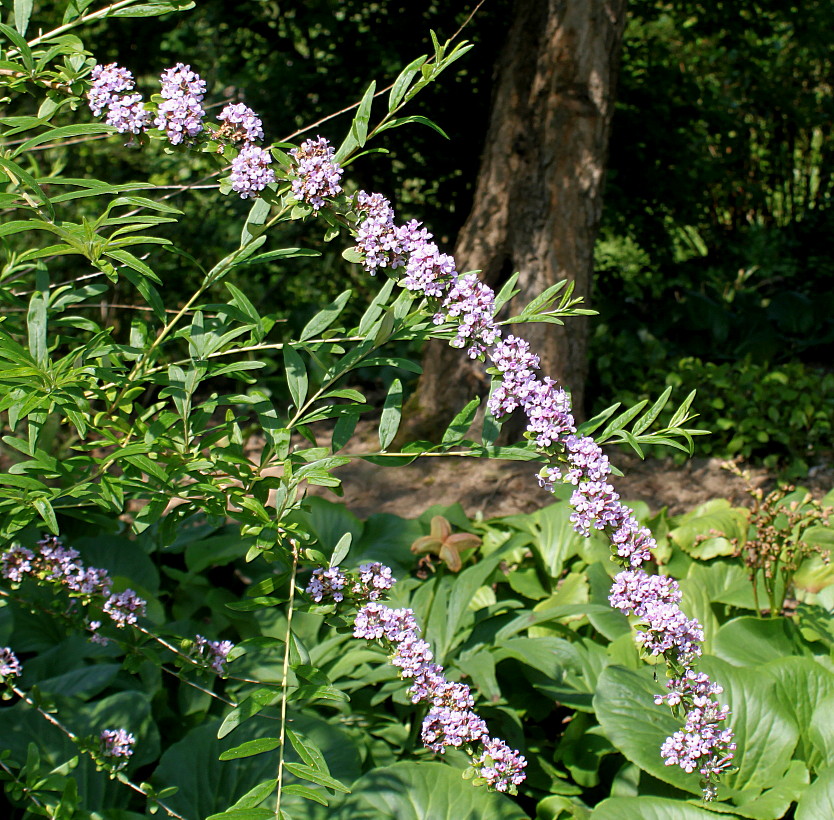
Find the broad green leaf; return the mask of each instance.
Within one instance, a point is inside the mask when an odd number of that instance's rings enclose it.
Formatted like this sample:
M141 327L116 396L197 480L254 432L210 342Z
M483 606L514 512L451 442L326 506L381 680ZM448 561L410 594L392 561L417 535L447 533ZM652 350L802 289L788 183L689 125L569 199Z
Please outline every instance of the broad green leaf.
M461 771L438 762L419 762L405 761L372 770L353 784L351 796L340 805L331 809L328 816L332 820L521 820L528 817L513 800L503 795L480 788L476 788L462 780Z
M746 539L749 512L744 508L732 507L727 499L720 498L708 501L678 519L678 525L668 534L672 541L691 556L704 560L718 556L733 555L735 548L729 539L737 539L741 545Z
M816 779L806 790L797 804L795 815L795 820L821 820L834 817L834 766L821 772Z
M393 379L384 402L379 425L378 435L381 449L385 451L395 437L400 425L403 398L402 385L399 379Z
M597 804L591 814L592 820L714 820L722 816L679 800L659 797L640 796L638 797L610 797Z
M810 728L808 732L808 739L813 747L813 751L816 756L812 759L815 765L816 770L820 771L825 768L834 766L834 697L830 696L817 702L810 719Z
M803 645L795 626L786 618L763 619L749 616L742 616L723 624L716 635L714 655L736 666L760 666L776 658L810 653Z

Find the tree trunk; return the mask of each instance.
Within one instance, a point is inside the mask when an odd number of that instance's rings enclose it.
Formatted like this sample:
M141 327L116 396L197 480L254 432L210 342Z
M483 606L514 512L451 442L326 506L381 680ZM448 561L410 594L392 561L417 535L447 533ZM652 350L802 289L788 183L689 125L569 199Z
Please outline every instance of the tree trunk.
M509 308L515 313L547 287L565 277L575 282L575 294L588 300L593 269L593 249L601 213L604 174L625 14L625 0L517 0L507 41L498 62L491 117L471 212L459 235L455 251L458 271L481 270L483 280L497 290L515 270L520 272L520 292ZM475 394L484 395L489 386L482 363L468 361L464 353L435 341L428 346L423 361L424 372L412 404L410 431L422 438L439 429ZM586 373L587 320L575 317L562 326L539 323L518 329L541 357L542 373L558 379L572 392L575 411L581 417Z

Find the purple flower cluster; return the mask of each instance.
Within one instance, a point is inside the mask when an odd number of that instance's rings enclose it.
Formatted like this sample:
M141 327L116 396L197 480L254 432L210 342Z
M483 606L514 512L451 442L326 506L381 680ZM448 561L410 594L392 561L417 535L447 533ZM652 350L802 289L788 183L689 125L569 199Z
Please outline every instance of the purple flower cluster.
M99 738L100 742L100 752L107 762L115 769L123 768L133 754L136 740L132 734L123 729L112 730L102 730Z
M117 594L111 594L112 581L105 569L84 566L77 551L63 546L57 537L50 535L38 542L38 553L34 552L25 547L15 545L0 555L0 574L15 583L20 583L27 577L40 581L46 581L57 584L67 589L72 596L82 598L89 604L96 599L103 603L102 610L108 615L118 628L137 623L137 617L145 614L146 602L129 589ZM101 625L100 621L87 621L87 627L92 633L92 641L100 643L107 642L96 632Z
M92 83L87 96L90 107L94 115L99 116L106 110L106 123L114 126L119 133L140 133L147 129L151 114L145 110L141 94L124 94L134 89L134 78L129 70L112 63L107 65L96 65L92 72Z
M342 191L340 179L344 171L334 159L335 151L325 138L318 137L314 140L306 140L297 148L292 149L290 153L297 165L292 182L292 188L295 199L309 203L317 211L325 204L324 199L338 196Z
M525 758L498 739L490 739L486 723L473 711L474 701L470 688L465 684L450 681L445 677L443 668L434 661L430 645L420 637L420 629L411 609L394 609L373 601L360 608L354 620L354 637L380 641L390 651L390 663L399 668L401 677L413 681L408 691L413 704L423 703L430 706L421 729L422 742L434 752L443 753L447 747L464 748L471 756L478 776L496 790L515 792L515 787L524 780Z
M234 142L253 142L262 140L264 136L262 121L254 111L242 103L226 105L218 116L218 120L223 124L217 134Z
M483 355L501 334L494 321L495 305L495 295L493 290L480 281L476 273L469 273L454 278L439 311L433 319L437 324L457 320L457 336L449 343L454 347L461 348L468 345L467 353L471 359Z
M144 616L146 609L146 602L131 589L127 589L120 593L112 595L106 601L103 608L104 613L108 615L118 628L123 628L127 626L136 624L139 616Z
M378 562L360 564L358 572L348 575L337 567L326 568L316 568L305 590L316 603L326 602L339 603L349 597L357 604L379 600L383 593L391 588L395 582L390 568Z
M733 753L736 748L732 731L718 727L729 716L729 708L718 703L712 696L722 694L722 686L711 682L705 674L687 670L683 677L667 682L669 694L655 696L655 702L659 704L665 700L671 706L685 705L688 709L683 728L667 739L661 748L661 755L668 765L678 765L689 773L697 768L705 783L705 796L709 799L715 799L715 787L711 780L732 766Z
M380 194L368 194L364 191L358 191L354 206L357 212L366 216L358 225L356 232L357 248L364 256L363 266L373 276L378 269L387 267L395 269L405 264L405 254L399 232L394 222L394 211L387 199Z
M240 194L242 199L254 196L275 181L275 174L271 166L272 158L268 149L263 149L255 145L247 144L240 151L237 157L232 160L230 177L232 190Z
M194 137L203 130L202 120L206 114L201 105L206 89L206 83L187 65L178 62L174 67L166 70L161 75L161 94L163 100L159 105L154 123L156 127L165 132L172 145L179 145L185 137Z
M18 676L22 670L22 666L15 654L9 647L0 648L0 680L4 680Z
M215 672L219 674L223 674L225 670L225 664L230 651L234 648L234 644L228 640L224 641L211 641L200 635L196 635L195 642L198 657L206 661Z

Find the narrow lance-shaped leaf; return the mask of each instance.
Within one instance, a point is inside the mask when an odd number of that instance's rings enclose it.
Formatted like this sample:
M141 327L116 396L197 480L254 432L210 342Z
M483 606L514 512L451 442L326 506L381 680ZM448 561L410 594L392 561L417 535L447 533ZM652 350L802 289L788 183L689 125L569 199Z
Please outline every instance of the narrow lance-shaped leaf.
M348 290L340 294L330 303L312 318L303 329L298 341L305 341L319 334L332 324L338 317L344 308L351 295L352 291Z
M47 306L49 298L49 280L46 270L39 270L36 275L36 289L30 299L27 315L27 324L29 348L32 356L41 367L45 367L48 356L47 321Z
M283 349L283 353L287 377L288 385L293 402L298 409L301 408L306 398L308 387L308 379L305 365L299 353L291 345L286 345Z
M475 398L466 405L455 417L445 432L442 439L442 444L451 444L461 440L464 436L474 420L478 408L480 404L480 398Z
M423 55L414 60L405 67L395 81L389 94L388 109L389 113L394 111L399 105L407 92L412 80L419 73L421 66L427 61L427 56Z
M385 450L393 440L398 430L401 418L401 409L403 396L401 383L399 379L394 379L385 398L379 426L379 438L381 449Z

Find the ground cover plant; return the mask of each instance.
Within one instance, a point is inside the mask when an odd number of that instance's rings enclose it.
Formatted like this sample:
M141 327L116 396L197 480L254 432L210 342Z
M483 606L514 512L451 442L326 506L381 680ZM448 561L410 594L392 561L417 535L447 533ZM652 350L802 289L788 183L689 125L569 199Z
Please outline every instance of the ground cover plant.
M5 315L0 330L0 377L9 469L1 478L3 681L10 705L2 711L7 798L22 812L58 817L131 817L147 809L182 818L316 817L320 816L521 817L534 808L541 817L626 812L708 816L700 794L741 817L779 816L824 765L825 736L788 767L764 762L767 737L790 754L794 717L779 718L767 736L728 730L720 680L737 681L732 670L708 659L697 668L712 620L688 618L679 606L685 591L668 573L644 570L658 544L637 513L618 499L601 443L691 447L690 394L663 427L655 424L671 394L622 410L617 404L580 426L572 418L569 394L537 370L538 357L507 325L560 321L583 312L565 282L552 286L514 317L499 313L513 293L513 278L497 295L455 264L418 221L399 224L387 198L351 188L349 167L381 131L431 122L400 110L467 52L465 42L435 43L435 52L412 61L384 93L370 85L339 148L317 135L297 144L267 143L260 118L243 103L228 103L213 122L206 114L204 80L183 62L164 70L149 99L125 66L97 64L74 31L104 14L71 3L60 28L26 41L29 5L19 3L13 27L3 24L2 78L12 100L33 98L32 112L4 117L3 272ZM435 511L424 524L381 518L362 523L334 504L305 497L308 484L340 489L337 468L354 458L349 446L359 416L375 410L349 380L356 368L416 369L385 347L400 340L443 338L486 366L494 384L481 418L477 399L462 409L439 442L414 442L392 452L403 401L402 378L393 377L381 406L378 452L361 456L383 466L439 454L538 461L538 484L567 498L538 516L475 529L454 510ZM155 140L175 157L198 151L218 167L221 193L254 200L236 247L218 262L195 258L155 232L179 216L148 184L66 178L39 158L69 139L120 134L140 149ZM228 277L230 272L312 252L280 245L281 226L304 221L347 246L343 256L377 277L379 290L354 327L339 324L351 294L346 291L315 315L292 342L271 342L272 321ZM156 253L173 253L202 277L197 291L182 305L168 305L153 263ZM526 415L526 438L513 446L496 445L501 421L515 410ZM275 351L283 358L285 389L269 394L257 378ZM133 299L117 322L96 321L100 303L113 304L116 285ZM107 13L154 15L184 4L123 2ZM829 796L821 776L802 798L807 813ZM618 763L609 801L596 788L610 757ZM256 429L268 442L254 460L245 446ZM503 684L505 661L523 668L515 686ZM74 216L79 200L98 209L96 218ZM761 732L761 715L749 708L742 717ZM733 754L740 739L744 753L734 774Z

